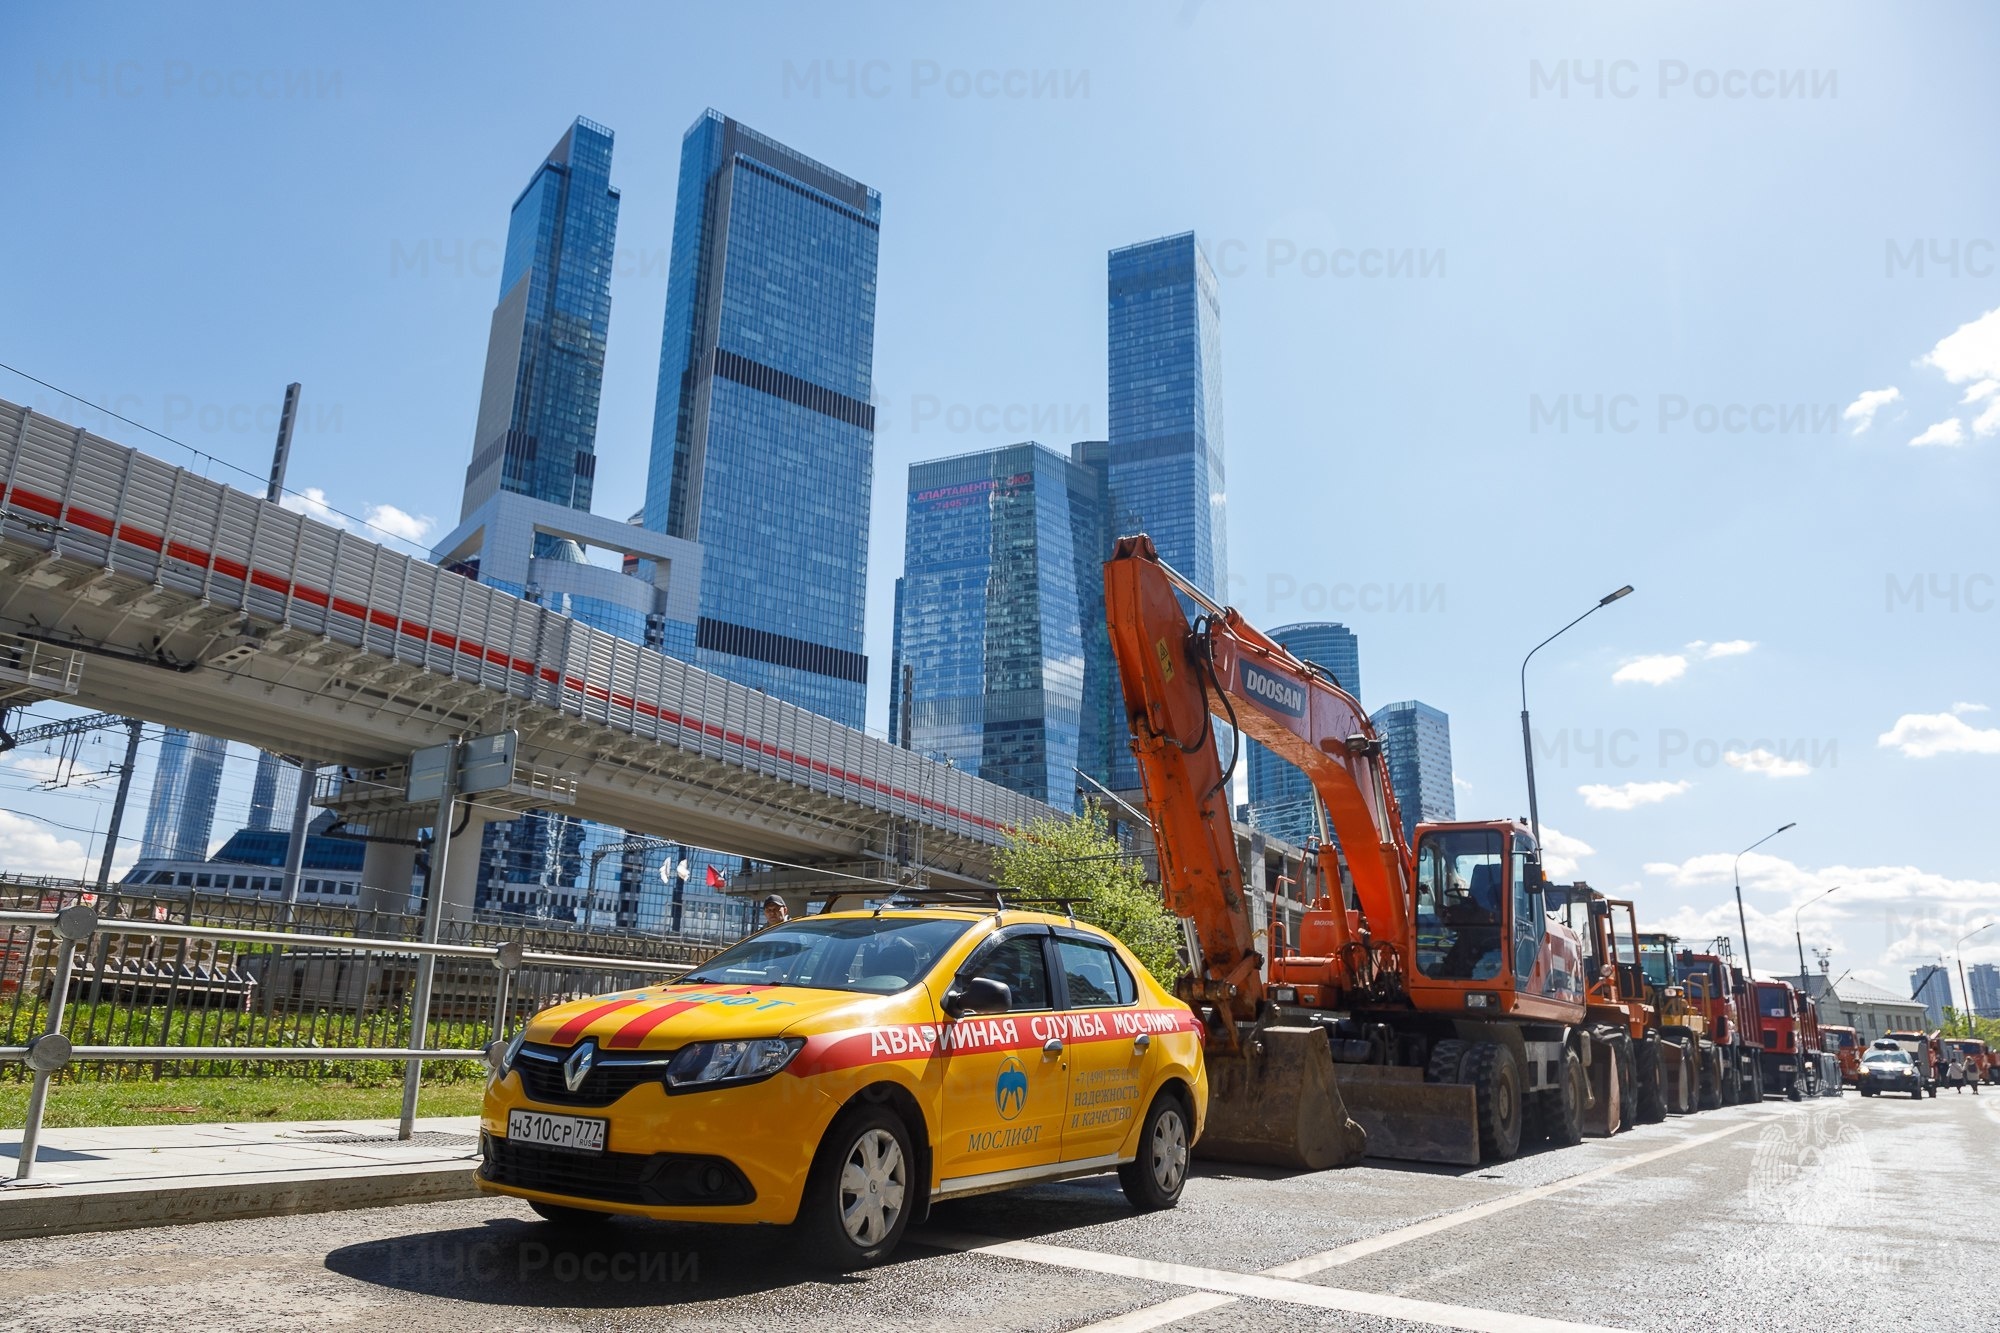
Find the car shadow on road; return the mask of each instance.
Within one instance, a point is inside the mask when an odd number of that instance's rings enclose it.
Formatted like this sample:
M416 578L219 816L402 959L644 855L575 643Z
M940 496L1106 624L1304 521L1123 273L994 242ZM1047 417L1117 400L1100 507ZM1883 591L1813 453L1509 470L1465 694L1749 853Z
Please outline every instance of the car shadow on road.
M401 1292L491 1305L549 1309L620 1309L725 1300L806 1285L840 1285L865 1281L863 1276L830 1271L809 1261L789 1228L666 1223L621 1217L592 1226L557 1224L512 1214L487 1218L482 1224L375 1240L333 1250L324 1261L329 1272ZM901 1248L884 1268L925 1260L944 1247L926 1241L926 1231L946 1231L1018 1239L1089 1226L1131 1213L1111 1176L1108 1190L1086 1181L940 1204L925 1227L910 1229Z

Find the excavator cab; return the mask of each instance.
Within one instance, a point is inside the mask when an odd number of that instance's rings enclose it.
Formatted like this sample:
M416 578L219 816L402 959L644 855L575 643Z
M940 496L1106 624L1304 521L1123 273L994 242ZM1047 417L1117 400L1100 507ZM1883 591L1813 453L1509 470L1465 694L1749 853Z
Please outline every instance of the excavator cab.
M1410 994L1424 1008L1456 1010L1483 1017L1509 1015L1567 1017L1549 1006L1575 1005L1582 993L1580 942L1552 909L1534 836L1522 825L1497 822L1424 825L1417 828L1412 891L1413 974L1404 979Z

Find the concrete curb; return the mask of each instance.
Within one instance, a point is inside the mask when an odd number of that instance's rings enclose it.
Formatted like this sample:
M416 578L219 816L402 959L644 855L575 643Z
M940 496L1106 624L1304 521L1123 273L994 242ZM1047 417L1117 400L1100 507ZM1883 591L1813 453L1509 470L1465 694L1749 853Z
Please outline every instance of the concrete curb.
M278 1172L238 1175L214 1180L176 1181L163 1187L158 1181L35 1185L0 1189L0 1240L5 1240L468 1199L478 1196L473 1159L397 1164L338 1173Z

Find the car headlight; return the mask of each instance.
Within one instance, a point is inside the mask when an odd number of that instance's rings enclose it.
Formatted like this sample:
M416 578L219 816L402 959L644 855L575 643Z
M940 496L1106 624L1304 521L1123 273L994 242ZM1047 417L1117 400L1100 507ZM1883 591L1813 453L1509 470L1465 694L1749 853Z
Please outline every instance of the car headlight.
M486 1048L485 1057L495 1076L503 1078L511 1071L525 1040L526 1029L524 1028L510 1040L504 1042L496 1040Z
M695 1088L745 1083L767 1078L783 1069L805 1044L803 1038L767 1038L694 1043L682 1048L670 1059L663 1079L669 1091L683 1091Z

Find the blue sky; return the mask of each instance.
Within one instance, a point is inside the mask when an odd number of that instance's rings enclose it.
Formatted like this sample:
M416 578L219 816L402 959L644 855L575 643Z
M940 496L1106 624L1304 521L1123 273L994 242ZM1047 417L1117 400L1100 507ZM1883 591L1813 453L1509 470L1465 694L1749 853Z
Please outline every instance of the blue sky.
M1360 633L1368 705L1418 697L1451 713L1461 816L1523 814L1515 671L1527 648L1620 583L1639 588L1540 654L1531 672L1543 816L1581 875L1694 937L1735 925L1727 878L1734 851L1789 820L1799 826L1743 862L1757 960L1793 959L1792 908L1839 884L1805 919L1806 944L1834 947L1834 967L1891 983L2000 910L2000 876L1986 840L2000 786L2000 558L1995 515L2000 372L2000 184L1990 163L2000 41L1990 6L1524 4L1234 5L1188 2L950 11L891 5L343 7L338 11L49 7L15 12L0 57L0 161L13 188L1 216L0 359L260 473L283 384L306 386L291 480L352 513L451 526L463 482L508 205L571 117L612 126L622 226L598 450L600 507L622 517L644 485L680 134L710 104L880 189L883 221L875 368L879 419L870 579L871 720L880 727L908 464L1034 435L1055 446L1105 431L1105 252L1193 227L1221 273L1233 600L1258 624L1340 618ZM32 793L20 759L0 780L6 807L90 827L107 792ZM0 821L0 850L20 864L80 857L85 836ZM0 394L90 421L78 407L1 371ZM2000 961L2000 927L1971 944L1966 959ZM171 447L109 422L105 433L171 456Z

